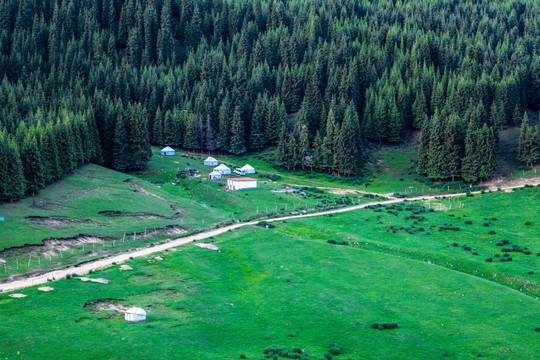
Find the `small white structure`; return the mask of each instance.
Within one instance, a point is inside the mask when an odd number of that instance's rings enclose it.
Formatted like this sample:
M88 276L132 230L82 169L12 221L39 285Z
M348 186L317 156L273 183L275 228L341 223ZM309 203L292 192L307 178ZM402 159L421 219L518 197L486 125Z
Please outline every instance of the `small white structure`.
M230 175L231 173L231 169L225 165L223 164L222 164L213 169L218 172L222 175Z
M137 307L134 306L130 308L125 312L125 320L129 322L139 322L146 321L146 312L144 309Z
M246 164L241 168L239 169L245 173L243 174L254 174L256 172L255 168L254 168L248 164Z
M168 146L161 150L161 155L164 156L175 156L175 150L172 148Z
M209 175L209 179L214 180L218 180L222 178L222 177L221 173L218 172L214 170L215 171L212 171Z
M247 164L243 166L243 167L235 169L234 172L240 175L253 174L257 171L253 168L253 167L248 164Z
M227 180L227 186L229 190L240 190L244 189L257 188L257 180L252 178L245 177L243 178L232 178Z
M218 165L218 161L214 158L212 157L208 157L208 158L204 160L204 165L207 166L216 166Z

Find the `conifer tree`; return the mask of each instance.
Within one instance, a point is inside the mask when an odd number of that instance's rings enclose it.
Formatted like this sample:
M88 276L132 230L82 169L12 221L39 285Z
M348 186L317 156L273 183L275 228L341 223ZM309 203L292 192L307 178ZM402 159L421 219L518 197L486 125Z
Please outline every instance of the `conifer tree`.
M0 132L0 200L4 201L8 200L10 201L17 200L23 197L25 192L25 182L22 163L20 157L19 151L13 140L9 139L5 133Z
M539 160L540 156L539 141L537 130L533 127L530 124L526 111L521 122L521 127L519 139L518 152L518 160L524 163L528 166L533 166L535 162Z
M186 130L184 138L183 147L192 150L199 148L199 137L197 129L196 121L195 120L195 116L191 115L186 118Z
M23 172L26 183L26 189L32 193L32 195L37 191L43 188L45 184L45 171L44 164L38 145L37 140L34 134L27 133L24 139L21 147L21 151L24 155L22 158Z
M231 127L231 135L229 151L233 154L238 155L243 153L246 151L244 135L244 124L242 120L242 112L240 106L236 106L233 115Z

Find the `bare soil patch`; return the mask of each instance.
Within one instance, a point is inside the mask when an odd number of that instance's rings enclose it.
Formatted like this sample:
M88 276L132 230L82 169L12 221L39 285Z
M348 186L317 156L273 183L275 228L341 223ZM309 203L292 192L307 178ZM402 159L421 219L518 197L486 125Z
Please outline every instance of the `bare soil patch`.
M109 282L109 280L103 278L99 278L95 279L86 277L80 277L79 279L84 282L90 281L91 282L99 283L104 284L108 284Z
M107 311L110 311L122 314L130 308L130 306L120 303L127 300L123 299L107 298L105 299L100 299L93 302L88 302L83 305L84 308L89 309L92 314L96 314Z
M216 246L216 245L208 243L195 243L195 246L202 248L203 248L216 251L220 249Z
M70 217L62 217L60 216L52 217L32 216L28 216L25 218L33 224L40 225L52 229L58 229L66 226L70 226L76 224L93 224L92 220L88 219L81 219L83 220L68 218Z

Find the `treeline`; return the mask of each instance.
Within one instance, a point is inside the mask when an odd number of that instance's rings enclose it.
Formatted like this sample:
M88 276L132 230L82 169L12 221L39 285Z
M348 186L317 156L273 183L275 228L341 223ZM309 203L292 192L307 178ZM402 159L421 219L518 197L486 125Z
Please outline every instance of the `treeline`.
M24 165L22 121L39 149L43 130L64 123L64 112L81 119L90 131L91 155L76 158L127 171L142 168L148 159L150 143L214 152L242 153L276 145L276 161L289 169L310 168L346 177L362 171L364 140L395 143L404 141L408 129L447 127L449 121L459 128L458 150L443 154L459 164L450 170L431 169L438 161L431 160L420 171L433 178L461 176L468 180L492 176L494 167L478 155L464 177L467 151L481 147L492 158L497 145L497 127L513 122L525 107L540 108L540 3L531 0L477 1L456 0L396 2L392 0L315 0L311 1L215 0L4 0L0 5L0 129L7 152L18 152ZM481 145L467 145L474 136L490 138ZM34 192L33 180L23 175L26 190ZM0 195L4 199L14 197L8 193Z

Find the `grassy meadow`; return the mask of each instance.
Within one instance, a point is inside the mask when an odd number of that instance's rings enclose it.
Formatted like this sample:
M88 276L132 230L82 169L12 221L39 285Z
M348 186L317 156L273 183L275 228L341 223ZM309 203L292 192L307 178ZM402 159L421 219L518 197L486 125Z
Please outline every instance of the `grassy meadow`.
M91 164L82 167L63 179L52 184L35 196L12 203L0 203L0 216L5 216L6 220L0 223L0 280L7 280L29 272L44 271L85 261L113 253L143 246L228 223L262 217L300 213L373 200L362 195L345 197L334 195L319 189L302 188L296 193L275 193L270 191L276 187L285 188L280 184L263 178L259 179L259 188L245 191L230 192L225 189L226 180L208 181L205 172L201 178L175 179L179 168L183 169L188 161L202 170L211 171L209 167L202 168L202 160L179 156L164 157L157 155L152 158L147 172L131 175L117 172Z
M292 358L309 359L431 359L438 358L471 359L480 356L491 359L536 359L540 335L534 328L540 326L539 288L540 248L537 218L540 188L535 187L509 193L497 192L454 200L438 199L430 203L407 203L315 218L276 223L274 228L246 227L211 239L220 251L213 251L191 245L128 262L134 270L120 271L118 265L92 273L89 277L110 279L109 284L83 282L73 278L50 283L55 290L47 293L31 288L20 291L28 297L15 299L0 293L0 320L0 341L0 357L49 358L125 359L131 358L236 359ZM122 313L110 309L139 305L148 311L148 322L136 324L124 322ZM372 329L372 323L397 322L399 328L386 330ZM516 244L521 251L502 252ZM500 261L508 253L513 261ZM502 240L510 240L503 246L495 245ZM340 347L341 355L330 354ZM527 256L525 247L533 252Z

